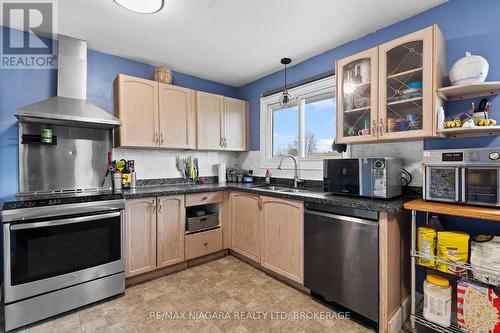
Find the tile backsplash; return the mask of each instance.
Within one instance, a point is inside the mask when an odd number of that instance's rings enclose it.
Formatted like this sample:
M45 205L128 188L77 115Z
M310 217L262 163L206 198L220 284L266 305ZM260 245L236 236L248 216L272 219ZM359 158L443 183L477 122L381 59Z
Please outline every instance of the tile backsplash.
M118 148L113 150L113 159L134 159L136 164L137 179L147 179L176 178L181 177L175 166L176 156L184 157L192 155L199 158L200 177L217 176L217 164L223 162L228 168L237 164L247 170L254 170L254 176L264 176L265 168L260 168L260 151L253 151L241 153L233 152L194 151L176 150L131 149ZM403 161L403 167L412 175L413 179L411 186L422 186L422 161L423 141L410 141L406 142L363 144L351 145L351 157L400 157ZM316 180L323 181L323 176L322 170L314 170L303 168L299 171L302 179ZM293 178L293 170L289 169L283 170L271 169L272 176L280 178Z
M177 178L181 176L176 167L176 156L182 157L193 156L199 159L200 176L204 177L211 176L217 176L217 164L223 162L229 167L240 162L239 153L231 152L196 151L176 150L135 149L124 148L115 148L113 151L113 159L117 160L121 159L130 160L135 160L135 164L137 179Z

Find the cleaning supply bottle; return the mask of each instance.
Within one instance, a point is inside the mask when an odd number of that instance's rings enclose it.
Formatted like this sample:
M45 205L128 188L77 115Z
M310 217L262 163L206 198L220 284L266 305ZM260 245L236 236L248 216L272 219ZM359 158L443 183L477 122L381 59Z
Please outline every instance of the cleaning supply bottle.
M270 184L271 180L271 174L269 170L267 168L265 175L265 180L266 184Z

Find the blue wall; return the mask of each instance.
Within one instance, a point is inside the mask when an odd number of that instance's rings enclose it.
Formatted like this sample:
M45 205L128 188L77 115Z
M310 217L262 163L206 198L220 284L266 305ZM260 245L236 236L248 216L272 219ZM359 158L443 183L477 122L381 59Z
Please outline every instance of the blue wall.
M18 129L17 120L13 114L17 107L33 103L56 95L57 77L57 70L10 70L0 69L0 198L11 195L18 191ZM109 112L113 113L113 82L118 73L126 74L153 80L154 74L154 66L99 52L88 49L88 64L87 99ZM173 72L173 83L180 86L234 97L238 97L237 88L206 80L181 73ZM0 36L0 44L2 34L5 27L1 27ZM19 37L23 34L19 32Z
M466 51L484 56L489 62L490 66L488 81L500 80L500 26L498 15L500 11L500 1L492 0L450 0L449 2L407 19L368 35L362 38L348 43L309 59L289 68L288 77L290 82L298 82L306 79L332 70L336 60L340 59L434 24L438 24L447 41L447 64L449 69L454 62L465 55ZM239 97L250 101L251 111L250 119L251 133L251 150L259 150L260 100L261 94L283 87L283 72L279 71L241 87L239 91ZM475 147L488 146L500 146L500 138L457 139L440 139L426 140L425 145L426 149ZM491 116L500 116L500 99L496 98L496 103L492 103ZM446 108L453 112L459 110L457 106L447 104Z

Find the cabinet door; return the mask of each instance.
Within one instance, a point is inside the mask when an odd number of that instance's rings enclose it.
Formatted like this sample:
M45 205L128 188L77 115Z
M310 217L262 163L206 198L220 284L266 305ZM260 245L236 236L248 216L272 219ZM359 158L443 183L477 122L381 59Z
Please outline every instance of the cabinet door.
M419 138L432 135L433 120L435 112L432 103L434 92L432 79L433 75L433 26L402 37L379 46L379 88L380 92L379 107L379 139L383 140L390 139L404 139Z
M140 199L132 199L126 201L125 216L126 252L126 276L128 277L144 273L156 269L156 198L142 198Z
M184 247L185 225L185 214L184 195L178 195L176 196L169 196L159 197L157 203L158 208L156 229L157 231L157 266L158 268L167 266L182 262L184 261Z
M226 97L224 99L225 108L224 111L224 137L223 145L226 150L239 151L243 151L247 150L247 105L246 101Z
M337 81L337 141L340 143L347 143L368 142L376 140L378 136L377 127L378 91L378 49L376 47L338 61L336 65Z
M197 92L197 149L213 149L222 150L222 142L223 124L224 98L223 96L202 92Z
M285 200L268 197L262 197L262 217L261 240L261 265L266 268L299 283L303 283L303 202Z
M260 262L261 255L260 240L261 217L260 206L261 208L260 196L246 193L233 192L235 193L231 193L232 227L232 249L236 252L257 262Z
M117 128L116 142L116 146L150 147L159 145L158 121L158 84L157 82L119 74L115 84L116 93L115 104L115 114L119 119L123 121L123 125Z
M193 95L193 91L189 89L161 83L159 85L159 110L160 146L168 148L194 148L195 142L195 125Z

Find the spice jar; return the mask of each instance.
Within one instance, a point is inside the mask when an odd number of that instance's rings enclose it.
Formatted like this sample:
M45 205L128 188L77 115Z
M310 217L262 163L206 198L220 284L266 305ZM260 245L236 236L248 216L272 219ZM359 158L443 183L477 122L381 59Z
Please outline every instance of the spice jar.
M423 315L425 319L444 327L449 327L451 324L451 313L452 289L447 279L438 275L428 274L424 283L424 306Z

